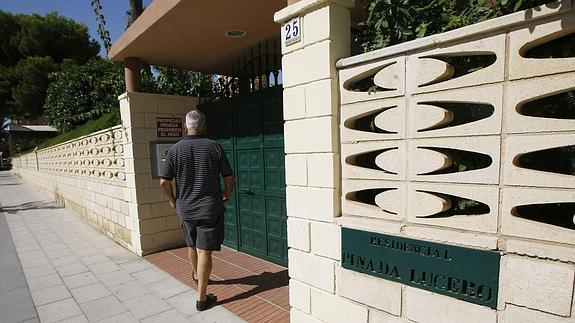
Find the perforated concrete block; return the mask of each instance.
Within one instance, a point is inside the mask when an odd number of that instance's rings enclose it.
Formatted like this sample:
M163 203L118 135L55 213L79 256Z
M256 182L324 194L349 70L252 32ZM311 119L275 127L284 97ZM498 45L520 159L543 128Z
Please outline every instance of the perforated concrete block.
M418 93L431 92L455 88L467 87L482 84L488 84L503 81L504 77L505 49L505 34L499 34L493 36L475 40L466 39L465 41L459 41L455 44L450 46L445 46L432 50L410 55L406 61L407 67L406 77L407 93ZM428 61L430 57L438 59L442 57L457 56L462 56L487 55L495 54L496 58L494 63L477 71L459 77L428 85L424 85L429 76L421 77L435 71L436 75L438 74L437 69L424 70L424 68L429 67Z
M516 136L510 135L503 139L503 161L502 166L504 170L503 175L503 181L506 185L529 186L558 187L571 188L575 187L575 177L571 175L555 173L548 171L531 169L520 167L523 163L521 159L522 155L532 152L566 146L572 146L575 141L575 134L550 134L548 135L532 135ZM541 156L540 159L545 157L546 163L553 163L553 160L549 157Z
M497 229L499 205L499 187L484 185L456 185L408 183L407 218L409 222L422 224L483 232L495 233ZM476 204L481 203L486 205L478 211ZM470 214L466 214L469 209ZM459 200L464 199L469 201Z
M341 230L340 225L317 222L311 222L311 252L314 254L329 258L336 260L340 260L341 256Z
M339 193L335 189L325 188L312 188L306 187L288 186L286 192L287 212L288 216L327 222L332 222L335 217L339 216Z
M547 117L540 117L534 116L534 112L525 112L525 104L550 96L561 93L575 90L575 71L571 73L549 76L533 78L526 80L521 80L509 83L506 94L506 119L505 128L507 133L528 133L558 131L571 131L575 130L575 120L554 118L550 115ZM544 103L532 103L540 107L544 107ZM545 108L541 112L545 113Z
M536 21L526 25L522 28L509 33L509 79L517 79L545 75L575 70L575 57L563 58L547 58L543 59L527 58L524 56L529 49L565 35L575 32L575 17L572 9L556 16L546 22Z
M307 186L308 174L307 155L303 154L290 154L285 156L285 164L286 180L286 184L289 185Z
M335 291L335 268L336 262L330 259L306 253L293 249L289 249L288 254L288 260L290 264L289 271L289 276L306 284L326 291L332 293Z
M340 148L336 146L338 128L334 117L321 117L311 119L291 121L287 121L284 126L284 131L285 151L287 154L294 153L333 152L337 152Z
M541 204L546 204L551 207L556 203L575 203L575 192L571 189L547 189L525 188L515 188L505 187L502 192L501 233L505 235L524 238L558 242L575 246L575 230L550 223L542 222L548 220L552 221L554 219L545 219L545 211L542 209L526 209L525 206ZM556 217L561 216L565 219L573 221L574 214L557 214ZM547 211L548 216L553 216L551 210ZM540 221L536 218L532 216L540 217Z
M339 322L343 323L352 322L367 322L367 316L368 312L366 307L357 304L329 293L327 293L317 289L311 289L311 307L312 315L326 322Z
M306 102L305 97L306 93L305 89L305 85L300 85L292 87L288 88L285 88L283 92L283 110L284 120L292 120L305 118L306 114L305 110L306 108Z
M289 291L290 305L294 308L307 314L311 314L311 289L309 286L294 279L290 279L289 284Z
M363 142L355 144L342 144L342 177L345 179L370 179L393 180L401 180L406 178L405 165L406 167L406 142L402 141L384 141L380 142Z
M339 168L340 154L325 153L323 154L306 154L307 162L307 168L308 172L307 175L308 179L307 182L309 186L314 187L336 188L340 180L340 172Z
M533 310L523 307L507 304L504 311L499 313L499 323L514 323L518 322L525 323L570 323L574 321L572 317L567 318L554 315L535 310Z
M501 133L502 108L503 96L503 86L499 84L474 87L430 93L414 96L409 101L409 138L479 135L497 135ZM461 110L468 110L477 115L481 115L480 111L489 117L460 125L448 126L454 122L449 120L461 118ZM447 111L440 106L444 104L452 104L460 102L461 105ZM478 104L483 105L476 110L472 110L464 104ZM492 110L491 116L487 113Z
M287 222L288 246L302 251L309 252L311 243L310 242L310 222L308 221L292 217L288 217Z
M509 255L501 258L500 277L500 295L499 304L509 303L558 315L567 316L571 315L571 310L573 290L573 283L575 271L575 265L557 262L540 260L527 257L513 256Z
M341 109L341 139L342 143L351 143L359 141L374 140L395 140L405 138L405 100L391 99L385 99L383 100L367 101L343 105ZM373 125L371 128L364 125ZM363 121L366 117L368 121ZM369 121L370 118L374 120Z
M402 291L402 285L398 283L390 281L338 267L336 271L336 276L337 294L343 297L368 306L396 315L401 315Z
M364 180L344 180L342 183L342 213L345 215L353 215L378 219L385 219L399 221L405 217L405 212L404 210L406 198L405 184L400 182L388 181ZM385 195L389 195L391 198L387 199Z
M414 140L409 141L408 148L408 170L407 179L417 181L435 181L440 182L490 184L495 184L499 183L500 143L501 140L499 136L481 136L477 137L463 137L441 138L434 138ZM438 165L438 159L451 156L453 153L443 149L460 150L468 152L482 154L486 160L491 159L491 163L487 167L464 171L442 174L434 174L429 167L431 164ZM436 172L442 169L437 167Z
M369 63L351 67L340 70L339 73L341 100L342 105L354 102L396 97L404 95L405 91L405 57L401 55L400 56L387 58ZM372 76L377 79L378 85L386 90L384 91L369 92L368 90L358 91L354 91L354 84L362 80Z
M506 237L504 248L505 252L510 253L534 257L545 258L551 260L557 260L565 262L571 262L575 263L575 246L568 246L546 243L539 241L527 241Z
M493 323L497 322L496 311L486 307L466 302L449 297L409 287L405 287L404 292L404 317L415 322L444 323L442 322Z
M437 228L426 226L414 225L408 224L403 228L403 232L407 237L424 240L434 241L439 243L452 244L475 248L479 248L492 250L496 250L498 247L498 237L494 235L485 234L474 232Z

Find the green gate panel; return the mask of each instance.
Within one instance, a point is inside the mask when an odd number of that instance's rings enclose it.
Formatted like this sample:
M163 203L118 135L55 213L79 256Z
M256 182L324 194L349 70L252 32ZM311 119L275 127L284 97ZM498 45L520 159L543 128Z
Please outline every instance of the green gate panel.
M286 203L285 199L279 198L268 198L266 202L267 220L268 255L276 261L282 264L287 264L287 227L286 223L287 219L286 208Z
M265 239L266 235L265 224L265 202L262 196L247 195L243 194L238 194L239 204L241 242L241 246L251 251L261 255L266 255L266 249Z
M272 191L279 192L285 194L285 189L286 185L285 180L285 156L283 147L278 149L264 149L265 167L265 185L266 191Z

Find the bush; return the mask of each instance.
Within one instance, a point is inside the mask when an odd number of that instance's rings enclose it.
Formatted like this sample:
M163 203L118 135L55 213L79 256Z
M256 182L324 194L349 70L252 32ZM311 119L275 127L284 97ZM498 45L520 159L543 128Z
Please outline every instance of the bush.
M418 38L451 30L473 24L521 10L552 2L548 0L437 0L426 1L418 0L372 0L367 2L365 8L367 19L359 24L359 29L356 35L355 40L362 48L366 52L412 40Z
M77 65L69 64L60 72L54 73L50 75L51 82L48 88L44 110L51 124L61 132L65 132L112 111L119 109L117 96L124 92L123 69L121 65L99 58L91 60L86 65Z

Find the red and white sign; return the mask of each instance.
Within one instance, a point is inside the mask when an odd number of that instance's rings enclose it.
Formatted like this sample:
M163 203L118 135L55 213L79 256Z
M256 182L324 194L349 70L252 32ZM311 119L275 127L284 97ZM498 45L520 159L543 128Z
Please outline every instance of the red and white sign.
M182 137L183 133L183 123L182 118L168 118L156 117L157 129L157 137Z

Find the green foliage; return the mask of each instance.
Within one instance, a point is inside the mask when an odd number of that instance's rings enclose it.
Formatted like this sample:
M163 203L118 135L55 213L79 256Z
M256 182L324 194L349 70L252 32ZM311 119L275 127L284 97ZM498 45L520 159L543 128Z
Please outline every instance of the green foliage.
M54 71L59 71L63 64L82 64L99 53L99 46L95 41L90 40L87 27L54 13L45 16L20 14L14 15L0 10L0 115L28 116L32 117L41 114L49 81L48 74Z
M119 109L116 109L103 115L99 118L95 120L92 120L83 125L72 130L68 132L62 133L57 136L46 141L38 145L37 148L40 149L55 145L69 140L75 139L82 136L90 134L94 132L112 127L121 123Z
M551 2L547 0L464 0L433 0L429 1L415 0L372 0L367 2L365 9L368 18L359 24L359 30L354 40L360 44L365 52L397 44L418 38L451 30L476 23L507 14Z
M214 76L210 74L206 74L173 68L163 67L155 67L158 76L156 80L157 84L156 94L157 93L172 95L208 97L214 95Z
M61 132L65 132L107 113L118 109L117 96L124 92L123 70L121 64L111 62L107 60L98 58L91 60L85 65L73 65L65 67L63 71L51 74L51 83L48 88L45 106L45 112L51 124Z

